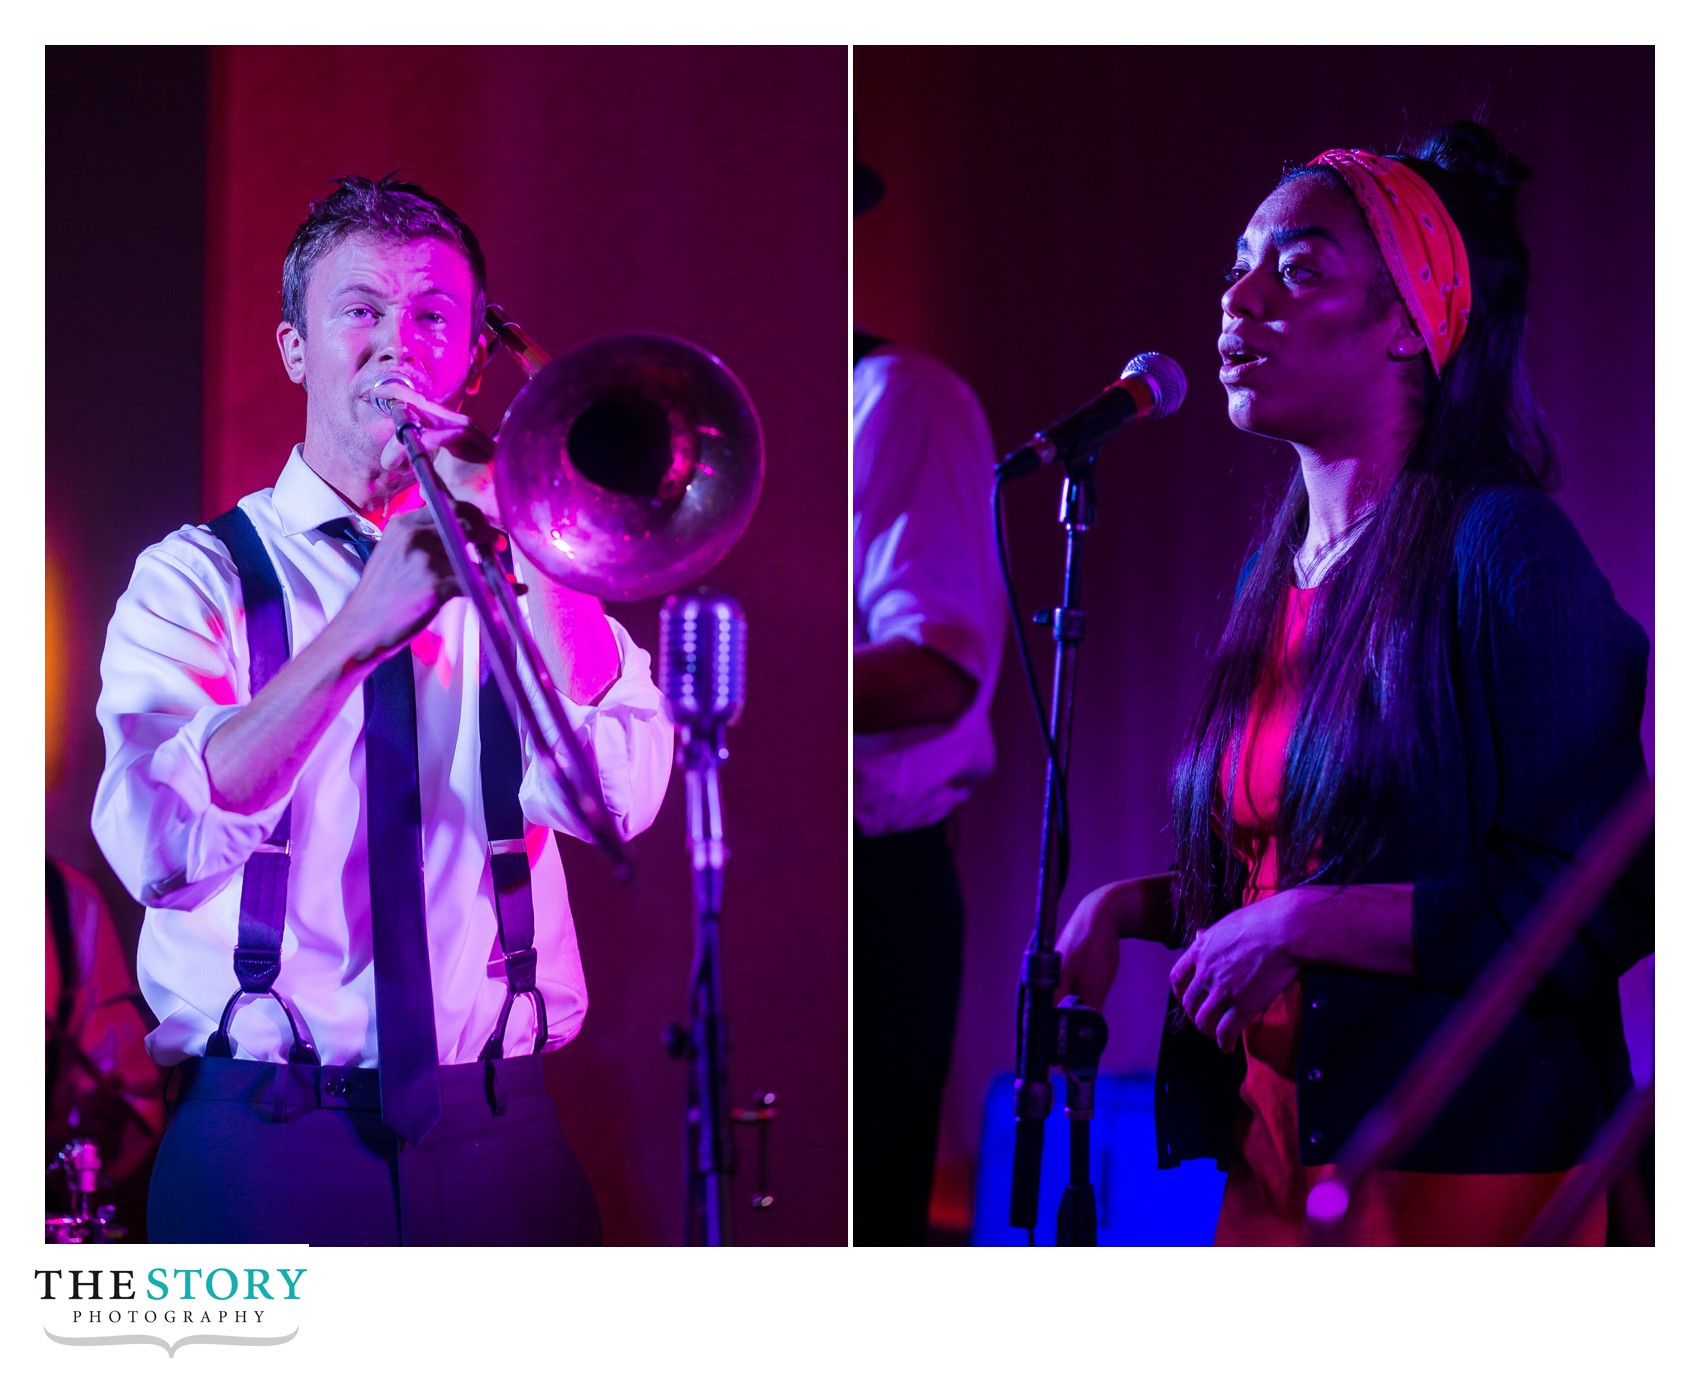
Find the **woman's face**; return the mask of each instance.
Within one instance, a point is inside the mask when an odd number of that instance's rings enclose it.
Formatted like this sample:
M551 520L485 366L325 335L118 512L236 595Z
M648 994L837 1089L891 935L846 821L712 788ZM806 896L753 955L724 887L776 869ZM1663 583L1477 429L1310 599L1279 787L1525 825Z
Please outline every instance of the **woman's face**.
M1397 299L1386 301L1385 268L1354 199L1323 177L1303 177L1278 187L1259 207L1239 242L1229 285L1222 296L1221 381L1226 391L1230 419L1241 430L1324 449L1332 445L1354 446L1357 436L1388 421L1382 410L1405 407L1404 364L1420 346Z

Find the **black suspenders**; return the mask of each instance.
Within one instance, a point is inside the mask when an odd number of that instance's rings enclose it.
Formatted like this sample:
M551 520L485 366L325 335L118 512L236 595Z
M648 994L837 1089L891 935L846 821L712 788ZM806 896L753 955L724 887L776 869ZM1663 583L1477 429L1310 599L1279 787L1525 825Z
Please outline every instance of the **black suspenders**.
M535 923L524 822L519 803L522 764L520 742L489 661L485 659L480 694L480 772L495 905L498 942L503 953L507 988L495 1026L479 1056L486 1061L502 1058L505 1033L516 993L527 994L535 1014L534 1053L542 1053L549 1028L543 996L536 986L537 953L534 946Z
M217 1029L207 1042L206 1055L229 1058L234 1052L228 1029L238 1007L248 998L265 994L278 1001L291 1027L290 1063L318 1065L319 1058L304 1020L288 997L273 988L280 971L289 860L290 808L287 804L269 838L257 847L244 867L234 968L239 987L226 1004ZM249 649L250 695L257 694L289 658L289 641L281 583L249 518L235 507L206 525L230 552L240 576Z
M543 1000L535 984L534 918L523 819L517 799L523 770L519 741L495 680L486 674L480 688L480 768L496 904L498 937L504 957L508 989L496 1027L479 1056L486 1060L500 1059L505 1030L516 992L527 993L533 1004L537 1029L533 1050L541 1053L549 1030ZM289 863L290 807L286 805L270 837L257 848L244 866L234 970L238 985L205 1049L209 1057L230 1057L234 1052L228 1029L236 1010L248 996L269 995L279 1003L291 1026L290 1063L320 1064L308 1027L293 1003L274 986L280 974ZM230 553L240 578L249 646L250 696L256 694L289 659L290 649L283 594L277 573L250 519L237 506L206 523Z

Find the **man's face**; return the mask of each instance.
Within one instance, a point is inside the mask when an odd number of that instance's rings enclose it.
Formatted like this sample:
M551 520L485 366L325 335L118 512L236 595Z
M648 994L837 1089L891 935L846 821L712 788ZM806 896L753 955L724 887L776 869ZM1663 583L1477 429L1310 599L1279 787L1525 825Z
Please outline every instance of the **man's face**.
M472 314L476 288L470 264L456 247L431 237L397 242L356 234L335 245L311 269L306 286L304 334L285 322L278 327L278 342L289 377L306 389L308 410L305 449L309 463L338 472L377 476L380 455L394 434L394 423L371 401L371 390L381 379L397 378L430 400L453 407L476 382L476 369L483 362Z

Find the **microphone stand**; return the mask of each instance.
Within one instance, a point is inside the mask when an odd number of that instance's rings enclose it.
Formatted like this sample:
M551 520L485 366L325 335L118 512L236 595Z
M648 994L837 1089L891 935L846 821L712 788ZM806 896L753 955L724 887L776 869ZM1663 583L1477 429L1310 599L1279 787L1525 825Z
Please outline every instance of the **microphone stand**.
M677 762L684 769L686 822L692 869L695 926L688 1030L674 1023L666 1035L668 1050L677 1058L689 1057L684 1128L685 1243L690 1246L722 1246L731 1244L732 1114L727 1104L728 1026L723 1011L720 936L725 856L718 766L726 757L726 728L742 714L746 626L741 608L732 597L704 589L690 596L670 596L661 610L661 687L678 734ZM761 1176L765 1183L766 1129L774 1114L772 1095L758 1096L759 1108L736 1116L757 1126ZM773 1203L764 1186L751 1203L763 1209Z
M1052 1105L1051 1068L1061 1062L1070 1075L1071 1183L1059 1221L1059 1243L1095 1243L1095 1217L1089 1174L1089 1121L1092 1112L1091 1081L1108 1029L1101 1015L1079 1003L1069 1004L1070 1020L1059 1027L1055 993L1060 983L1060 959L1055 948L1057 906L1061 883L1058 871L1059 811L1066 789L1072 728L1077 650L1085 635L1085 611L1080 607L1081 547L1096 515L1095 455L1067 459L1058 516L1066 537L1062 604L1035 614L1034 622L1050 626L1055 644L1043 826L1034 933L1022 961L1018 1019L1015 1107L1017 1123L1010 1206L1010 1225L1032 1231L1037 1223L1040 1167L1045 1123ZM1096 1042L1085 1083L1077 1087L1078 1073L1087 1065L1082 1042Z
M686 774L686 816L693 877L695 941L690 990L689 1065L686 1105L686 1245L721 1246L731 1244L730 1184L733 1171L730 1117L725 1092L728 1043L722 996L719 931L726 852L723 836L717 763L725 756L724 723L702 732L682 724L679 757Z

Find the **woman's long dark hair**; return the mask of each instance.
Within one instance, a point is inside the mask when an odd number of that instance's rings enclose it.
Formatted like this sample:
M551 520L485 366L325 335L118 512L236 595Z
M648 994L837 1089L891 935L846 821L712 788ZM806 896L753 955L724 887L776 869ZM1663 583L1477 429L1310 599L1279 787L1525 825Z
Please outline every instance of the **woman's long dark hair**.
M1515 189L1530 173L1484 127L1468 120L1441 127L1412 154L1395 154L1429 182L1459 227L1469 264L1473 302L1464 340L1439 377L1427 376L1420 428L1406 463L1347 554L1335 563L1315 598L1299 658L1300 700L1283 770L1275 837L1281 889L1305 880L1351 883L1383 846L1393 805L1423 773L1435 712L1449 694L1448 639L1453 538L1464 505L1485 484L1509 482L1552 487L1556 469L1551 440L1527 379L1524 351L1529 254L1515 223ZM1260 672L1274 652L1294 554L1306 533L1308 506L1303 476L1296 468L1284 499L1261 537L1209 666L1203 697L1176 765L1172 782L1181 919L1188 938L1240 903L1246 871L1222 840L1232 796L1222 790L1222 766L1241 739ZM1345 191L1344 180L1326 168L1302 168L1283 178L1326 177Z

